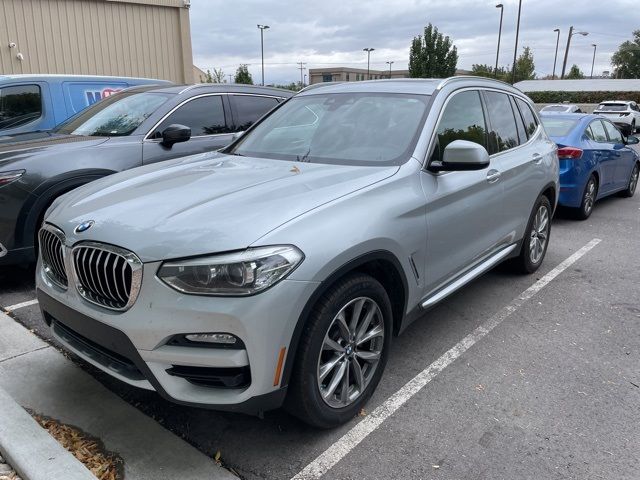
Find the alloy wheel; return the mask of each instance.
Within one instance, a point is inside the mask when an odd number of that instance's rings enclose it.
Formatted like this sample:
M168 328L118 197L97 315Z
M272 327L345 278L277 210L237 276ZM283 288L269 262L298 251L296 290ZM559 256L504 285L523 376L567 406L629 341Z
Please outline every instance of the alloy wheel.
M546 205L540 206L535 215L530 236L529 248L530 254L530 261L534 264L540 262L544 254L548 238L550 225L549 218L549 212Z
M632 172L629 184L629 192L632 196L633 195L637 186L640 174L640 169L636 163L636 165Z
M333 408L343 408L353 403L364 393L375 373L381 358L384 344L385 327L382 311L375 301L367 297L360 297L352 300L342 307L331 323L324 339L317 366L317 383L321 396L326 404Z
M596 186L594 178L590 179L585 191L583 202L583 207L585 215L589 215L593 207L595 201L596 191Z

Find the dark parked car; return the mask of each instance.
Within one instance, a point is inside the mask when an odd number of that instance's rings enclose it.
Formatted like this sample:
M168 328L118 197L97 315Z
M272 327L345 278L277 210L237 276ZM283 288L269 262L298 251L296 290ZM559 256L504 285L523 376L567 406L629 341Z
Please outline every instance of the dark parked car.
M253 86L200 84L200 85L166 87L150 86L134 87L108 97L76 115L51 131L27 133L1 138L0 143L0 265L27 263L35 260L35 240L37 231L45 211L55 198L81 185L113 173L182 156L216 150L230 143L235 133L246 129L268 111L294 94L286 90Z

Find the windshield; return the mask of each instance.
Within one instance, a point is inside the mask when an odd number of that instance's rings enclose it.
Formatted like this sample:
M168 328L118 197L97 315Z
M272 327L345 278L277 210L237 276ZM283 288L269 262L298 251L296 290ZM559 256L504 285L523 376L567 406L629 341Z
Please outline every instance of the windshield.
M386 165L404 163L411 154L417 140L427 108L429 96L419 95L374 93L342 93L307 95L293 98L276 110L244 137L228 153L247 156L306 162L360 165Z
M566 106L558 105L552 105L554 106L549 106L545 107L540 111L542 112L566 112L570 110L570 107Z
M541 117L542 123L546 131L549 136L560 137L568 135L578 123L580 119L559 119L547 117Z
M128 136L161 105L170 97L166 94L142 92L136 92L124 92L110 96L81 112L54 129L55 133L90 136Z
M598 110L603 111L626 111L628 107L626 104L613 104L609 103L607 104L601 104L598 106Z

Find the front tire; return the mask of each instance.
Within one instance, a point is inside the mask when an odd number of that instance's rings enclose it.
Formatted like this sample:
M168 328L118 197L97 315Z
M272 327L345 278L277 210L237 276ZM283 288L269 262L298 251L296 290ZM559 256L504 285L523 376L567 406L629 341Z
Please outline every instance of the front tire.
M373 277L363 274L354 274L341 279L324 294L314 306L301 337L285 405L287 410L304 422L319 428L331 428L342 424L354 418L370 398L378 384L386 364L392 336L392 312L389 298L383 286Z
M575 215L577 219L581 220L585 220L590 217L596 200L598 189L598 183L596 177L592 174L589 179L584 189L580 207L575 210Z
M551 226L552 208L549 199L543 195L538 198L531 213L523 241L520 254L515 260L515 267L522 273L529 274L533 273L539 268L543 261L547 250L550 234Z
M629 198L633 196L637 187L640 175L640 163L636 162L632 170L627 187L626 189L620 192L620 196Z

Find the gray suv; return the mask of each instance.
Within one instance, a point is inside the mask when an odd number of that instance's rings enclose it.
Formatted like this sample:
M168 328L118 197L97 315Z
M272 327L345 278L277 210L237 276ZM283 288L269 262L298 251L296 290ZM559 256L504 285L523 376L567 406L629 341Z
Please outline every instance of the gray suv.
M192 406L257 413L284 405L293 413L313 426L331 427L353 419L372 394L381 378L394 336L439 301L506 259L523 272L532 273L541 265L548 246L551 219L559 190L556 146L547 137L528 98L509 85L487 79L457 77L444 80L395 80L324 85L306 89L271 112L222 152L186 157L114 175L69 193L51 205L40 233L41 254L37 274L37 294L45 321L61 344L92 364L127 383L155 391L171 401Z

